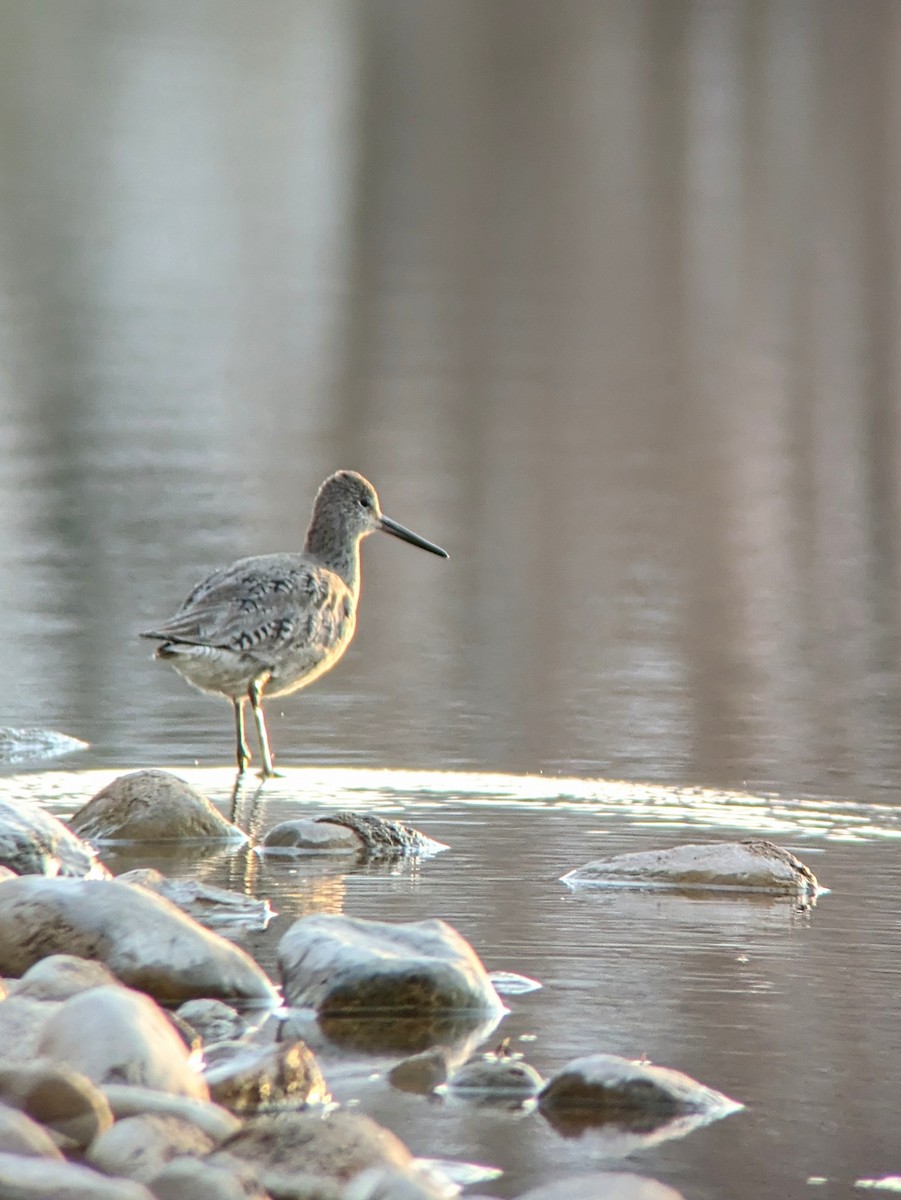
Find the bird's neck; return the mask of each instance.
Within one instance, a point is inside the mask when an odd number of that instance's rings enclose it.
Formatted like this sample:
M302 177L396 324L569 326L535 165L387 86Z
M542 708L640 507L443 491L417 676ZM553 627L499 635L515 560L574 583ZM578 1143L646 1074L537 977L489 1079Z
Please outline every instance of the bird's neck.
M314 521L309 528L305 545L305 552L315 558L344 581L355 596L359 592L360 580L360 539L342 536L341 531L334 528L331 524L324 526Z

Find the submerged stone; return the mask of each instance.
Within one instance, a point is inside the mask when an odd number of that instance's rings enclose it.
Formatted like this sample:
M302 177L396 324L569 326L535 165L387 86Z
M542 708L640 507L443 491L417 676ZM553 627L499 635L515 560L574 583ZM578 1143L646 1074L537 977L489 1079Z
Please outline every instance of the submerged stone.
M269 831L258 850L267 854L295 854L352 852L368 859L429 855L448 849L445 845L402 823L371 814L344 811L311 819L297 819L281 822Z
M79 835L94 842L199 840L246 841L244 832L227 820L204 795L176 776L166 771L151 769L135 772L119 777L106 786L73 815L69 826Z
M12 727L0 726L0 762L10 764L55 757L86 749L89 743L65 734L37 727Z
M682 1114L702 1113L714 1118L739 1110L743 1106L724 1095L703 1085L682 1072L609 1054L595 1054L575 1059L553 1075L538 1095L541 1111L591 1114L599 1119L627 1123L632 1120L640 1122L649 1117L655 1120L665 1120Z
M537 1094L545 1082L535 1068L525 1062L521 1054L498 1052L476 1056L464 1063L450 1075L447 1085L449 1090L459 1093L477 1093L482 1096L494 1094L506 1097L514 1095L524 1098Z
M264 973L244 950L197 923L168 901L141 888L114 880L46 879L32 876L10 880L0 885L0 973L20 975L45 955L66 952L103 961L118 979L169 1004L200 996L264 1004L276 1002L277 993Z
M814 873L790 852L765 839L749 839L738 842L687 844L661 850L633 852L593 861L564 875L561 880L571 888L611 887L618 886L738 891L750 893L815 897L820 889Z
M209 928L224 928L238 925L243 929L265 929L275 915L267 899L259 899L192 879L173 880L153 868L137 868L116 876L119 881L141 887L170 901L201 924Z

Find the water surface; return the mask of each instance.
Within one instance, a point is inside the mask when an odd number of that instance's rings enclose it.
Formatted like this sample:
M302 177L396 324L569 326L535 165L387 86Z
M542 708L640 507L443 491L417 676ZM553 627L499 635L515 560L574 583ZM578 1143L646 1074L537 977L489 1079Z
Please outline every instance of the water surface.
M252 829L325 804L368 806L413 821L452 850L421 865L351 871L270 864L242 851L159 864L271 895L282 916L250 944L268 966L287 920L321 908L379 917L445 916L470 938L488 965L540 978L544 990L512 999L504 1027L543 1072L591 1049L650 1055L746 1102L744 1113L622 1160L697 1197L848 1196L856 1180L897 1173L897 798L901 784L901 343L897 315L901 284L901 9L895 0L432 0L216 0L0 0L0 608L4 653L0 725L52 728L91 743L81 756L5 776L1 786L68 812L110 775L143 765L181 769L227 805L232 735L229 708L191 692L135 635L172 611L202 573L238 555L299 547L318 482L336 467L356 467L375 481L387 513L450 549L447 564L382 537L366 543L359 632L344 662L306 694L272 704L269 723L284 778L239 812ZM593 853L760 832L799 852L832 890L810 914L768 903L569 893L556 880ZM506 1173L481 1189L498 1196L608 1158L601 1138L562 1138L539 1117L473 1113L395 1093L381 1080L346 1082L418 1151L494 1163Z

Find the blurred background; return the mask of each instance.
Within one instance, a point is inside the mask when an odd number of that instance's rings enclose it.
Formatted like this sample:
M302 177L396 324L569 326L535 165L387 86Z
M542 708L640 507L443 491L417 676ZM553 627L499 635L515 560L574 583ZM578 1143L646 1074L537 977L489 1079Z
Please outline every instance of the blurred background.
M272 738L282 761L543 771L832 795L893 794L901 782L899 539L899 285L901 193L901 5L889 0L415 0L1 0L0 11L0 578L4 664L0 724L49 726L92 741L94 764L228 763L233 741L228 707L192 692L135 635L174 610L199 576L238 555L300 547L316 487L336 467L355 467L375 481L386 513L450 549L448 564L382 537L367 542L358 636L342 665L306 693L271 704Z

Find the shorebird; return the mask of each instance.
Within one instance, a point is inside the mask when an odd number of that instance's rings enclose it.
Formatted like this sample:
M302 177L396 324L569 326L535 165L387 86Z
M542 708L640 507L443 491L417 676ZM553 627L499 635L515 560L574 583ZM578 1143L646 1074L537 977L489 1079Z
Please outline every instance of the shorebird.
M230 699L234 709L238 772L242 775L251 758L244 734L244 703L249 699L260 745L263 779L275 775L262 698L287 695L303 688L332 668L345 652L354 634L360 585L360 541L369 534L381 530L446 559L446 551L382 514L376 489L359 473L343 470L332 475L322 483L315 500L303 551L241 558L199 582L173 617L139 636L161 641L155 656L170 663L190 684L202 691Z

